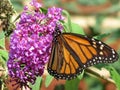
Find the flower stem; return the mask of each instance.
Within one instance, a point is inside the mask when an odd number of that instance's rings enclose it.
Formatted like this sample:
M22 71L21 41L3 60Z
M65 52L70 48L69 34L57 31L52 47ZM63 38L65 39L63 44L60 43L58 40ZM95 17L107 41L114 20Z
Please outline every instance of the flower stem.
M115 84L114 80L109 77L105 77L107 76L103 73L100 72L102 71L94 67L90 67L86 69L86 74L90 75L91 76L92 76L103 79L114 84Z

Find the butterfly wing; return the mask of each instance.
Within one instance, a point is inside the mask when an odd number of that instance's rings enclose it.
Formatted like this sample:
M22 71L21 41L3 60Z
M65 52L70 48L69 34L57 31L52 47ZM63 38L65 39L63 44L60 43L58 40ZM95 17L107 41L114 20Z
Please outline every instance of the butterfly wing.
M48 64L48 67L47 68L49 73L53 76L58 79L58 78L61 79L71 79L76 77L77 75L77 73L81 73L82 71L82 70L79 65L76 61L75 59L67 49L64 44L62 40L63 39L59 37L57 38L58 42L53 42L51 55L50 60ZM73 55L75 53L74 51Z
M50 60L48 64L48 72L53 76L58 79L65 79L69 80L74 78L83 71L86 67L91 66L98 63L110 63L114 62L118 59L118 55L117 54L114 50L104 43L98 40L91 38L89 38L85 36L77 34L69 33L64 33L56 37L56 42L53 42L51 55Z

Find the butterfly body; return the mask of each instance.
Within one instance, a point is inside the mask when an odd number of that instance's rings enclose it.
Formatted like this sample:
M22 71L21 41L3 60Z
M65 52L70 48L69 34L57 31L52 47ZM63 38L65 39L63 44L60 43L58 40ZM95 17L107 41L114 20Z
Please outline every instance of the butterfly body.
M57 28L53 35L54 37L52 43L52 47L51 54L47 69L48 69L48 72L57 79L62 79L69 80L75 78L86 68L93 65L100 63L111 63L115 62L118 58L118 56L116 52L110 47L104 43L100 41L93 38L89 38L83 35L72 33L60 33L62 32L58 29Z

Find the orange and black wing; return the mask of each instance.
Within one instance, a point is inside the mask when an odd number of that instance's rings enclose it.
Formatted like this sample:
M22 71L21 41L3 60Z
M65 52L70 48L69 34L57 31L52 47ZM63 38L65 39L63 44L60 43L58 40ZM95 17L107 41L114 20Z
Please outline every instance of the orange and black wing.
M63 33L56 38L56 42L53 42L51 55L49 63L47 68L49 73L53 76L58 79L64 79L69 80L74 78L83 71L86 67L91 66L98 63L110 63L114 62L118 59L118 55L115 51L115 50L109 47L109 46L102 42L98 40L91 38L89 38L85 36L77 34L69 33Z

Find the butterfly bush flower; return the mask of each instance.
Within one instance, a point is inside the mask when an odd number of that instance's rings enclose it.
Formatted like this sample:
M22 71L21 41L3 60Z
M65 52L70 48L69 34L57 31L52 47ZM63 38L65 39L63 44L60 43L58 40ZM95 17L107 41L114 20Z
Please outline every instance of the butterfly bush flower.
M35 11L31 10L33 11L28 10L28 7L25 7L24 10L21 15L20 18L19 22L16 24L16 28L12 34L10 38L10 46L9 59L7 63L9 74L12 78L16 78L20 80L18 81L23 84L23 85L28 83L29 82L33 84L34 84L35 81L37 76L41 76L43 74L45 65L48 62L51 49L51 45L53 37L53 33L57 25L57 27L62 30L63 27L62 26L59 22L64 19L61 13L62 13L62 9L54 7L48 9L47 13L45 15L44 13L39 11L38 8L42 7L41 6L41 4L40 4L34 0L31 3L31 5L36 9Z
M31 1L33 2L29 3L37 9L38 9L43 6L35 0L33 0Z

